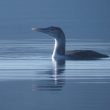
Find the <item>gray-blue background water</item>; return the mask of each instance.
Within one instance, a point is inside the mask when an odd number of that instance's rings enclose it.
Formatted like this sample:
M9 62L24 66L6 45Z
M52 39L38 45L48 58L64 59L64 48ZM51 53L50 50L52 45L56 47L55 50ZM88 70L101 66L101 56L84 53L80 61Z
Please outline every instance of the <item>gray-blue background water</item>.
M53 39L49 36L44 34L38 33L32 33L31 28L35 26L37 27L60 26L64 30L66 37L66 50L77 50L89 49L93 50L110 55L110 13L109 0L66 0L68 1L60 0L32 0L28 1L24 0L20 1L14 0L7 1L5 0L1 0L0 3L0 110L8 110L6 109L15 110L34 110L38 109L39 110L74 110L72 109L79 110L110 110L109 100L110 102L110 58L103 59L99 60L85 61L66 61L65 65L62 66L64 67L56 70L56 61L52 62L51 57L52 52L54 44Z

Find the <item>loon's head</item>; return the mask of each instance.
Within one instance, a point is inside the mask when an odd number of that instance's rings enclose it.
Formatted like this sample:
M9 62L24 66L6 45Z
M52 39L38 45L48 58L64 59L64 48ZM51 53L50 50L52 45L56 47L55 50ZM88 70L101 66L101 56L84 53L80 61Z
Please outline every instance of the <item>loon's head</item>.
M32 28L33 31L41 32L49 35L57 39L61 38L59 37L64 37L64 33L61 28L52 26L51 27L45 28Z

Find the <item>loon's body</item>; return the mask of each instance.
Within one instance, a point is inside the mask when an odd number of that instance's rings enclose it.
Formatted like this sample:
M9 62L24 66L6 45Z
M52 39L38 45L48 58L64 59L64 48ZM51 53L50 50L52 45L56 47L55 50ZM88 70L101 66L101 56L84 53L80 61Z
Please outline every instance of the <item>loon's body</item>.
M97 59L110 57L108 55L102 54L95 51L89 50L79 50L67 51L66 53L65 48L65 44L66 42L64 33L61 28L57 27L49 27L47 28L41 28L35 29L37 28L32 28L33 31L37 31L40 32L45 33L51 36L55 39L55 43L54 50L52 56L52 58L57 59L62 59L77 60L88 60Z
M81 60L93 60L102 58L106 58L109 56L96 52L97 51L87 50L76 50L72 51L67 51L66 53L67 59Z

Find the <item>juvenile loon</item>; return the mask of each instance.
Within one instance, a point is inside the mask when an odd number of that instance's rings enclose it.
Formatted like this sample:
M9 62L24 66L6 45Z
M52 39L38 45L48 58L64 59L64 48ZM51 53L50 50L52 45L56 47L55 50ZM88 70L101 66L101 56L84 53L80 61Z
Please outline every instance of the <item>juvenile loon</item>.
M51 27L45 28L32 28L33 31L41 32L49 35L53 37L55 40L54 50L53 51L52 58L57 59L66 59L73 60L71 59L76 60L90 60L104 58L109 57L108 55L102 54L95 51L89 50L79 50L67 51L66 53L65 48L65 44L66 42L65 35L61 28L52 26Z

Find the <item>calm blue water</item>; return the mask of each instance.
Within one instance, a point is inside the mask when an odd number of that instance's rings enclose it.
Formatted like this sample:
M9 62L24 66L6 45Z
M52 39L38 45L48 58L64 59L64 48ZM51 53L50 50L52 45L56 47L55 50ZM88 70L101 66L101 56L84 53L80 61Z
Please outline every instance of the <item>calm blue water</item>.
M86 61L67 61L64 67L59 69L55 67L55 62L52 63L51 56L53 45L53 40L41 39L35 39L33 40L2 40L0 44L0 100L0 108L6 110L6 109L17 110L21 109L22 110L38 109L42 110L47 109L45 110L55 109L53 110L60 109L68 110L75 109L84 109L82 110L88 109L92 110L93 109L101 109L101 110L109 108L110 92L110 58L100 60ZM88 42L74 41L69 40L66 48L73 49L93 49L106 54L110 55L110 44L105 42ZM36 35L37 38L41 36Z
M103 59L99 60L83 61L76 61L56 62L51 60L51 56L53 49L54 44L54 40L49 36L44 34L38 33L34 33L30 30L33 26L40 27L47 27L53 25L62 27L65 33L66 37L66 50L77 50L89 49L104 53L110 56L110 31L109 33L110 21L109 6L107 0L103 1L100 0L100 5L99 0L91 1L86 0L82 2L82 0L69 0L68 2L60 0L53 1L49 0L45 1L41 0L34 0L28 1L24 0L20 1L14 0L7 1L3 0L5 1L0 1L0 60L0 110L59 110L109 110L110 108L110 58ZM62 1L64 3L62 6Z

